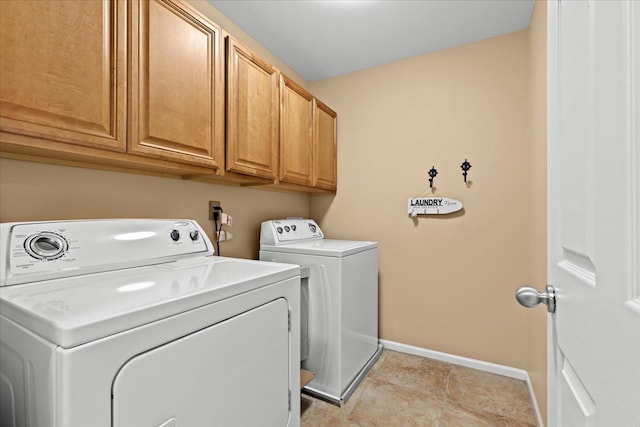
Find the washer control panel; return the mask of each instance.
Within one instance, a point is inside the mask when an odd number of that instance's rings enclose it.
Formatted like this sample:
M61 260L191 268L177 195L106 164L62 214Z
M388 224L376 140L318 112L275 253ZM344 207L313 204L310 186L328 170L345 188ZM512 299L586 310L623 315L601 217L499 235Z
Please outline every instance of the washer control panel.
M213 247L204 233L196 222L191 220L166 220L123 219L119 220L102 220L14 223L0 224L0 242L2 249L0 286L57 278L152 264L190 256L213 254Z
M315 221L310 219L285 219L281 220L266 221L261 224L261 230L260 245L275 245L300 241L317 240L324 238L322 231Z

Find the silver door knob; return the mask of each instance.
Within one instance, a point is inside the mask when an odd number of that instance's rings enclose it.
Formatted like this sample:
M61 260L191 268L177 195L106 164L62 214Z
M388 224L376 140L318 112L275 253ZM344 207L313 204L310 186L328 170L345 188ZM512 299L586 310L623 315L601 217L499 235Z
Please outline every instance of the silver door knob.
M516 291L515 296L516 300L523 306L528 308L536 306L541 303L546 304L548 313L554 313L556 308L555 295L555 290L553 286L547 285L544 293L540 293L534 288L530 286L525 286L521 287Z

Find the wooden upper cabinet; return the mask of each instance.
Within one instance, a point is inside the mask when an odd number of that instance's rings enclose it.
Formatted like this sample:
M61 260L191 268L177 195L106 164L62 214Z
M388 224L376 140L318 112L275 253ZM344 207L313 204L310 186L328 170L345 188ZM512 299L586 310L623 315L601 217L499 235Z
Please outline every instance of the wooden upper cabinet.
M314 161L313 186L319 188L336 192L337 186L337 114L327 106L314 98Z
M126 151L126 106L125 3L120 1L26 1L2 0L0 7L0 127L5 141L11 141L12 134L22 135L118 151Z
M313 96L286 76L281 75L280 89L281 93L280 126L280 148L279 177L280 181L308 186L312 186L313 150Z
M279 72L272 66L261 59L248 49L238 44L231 37L227 37L227 148L226 167L228 171L275 180L278 162Z
M224 96L223 57L220 29L183 2L172 0L143 0L130 2L131 42L130 127L129 151L136 154L219 168L223 168L224 150Z
M230 181L282 184L282 188L312 192L336 190L336 113L260 57L227 35L226 52L221 29L183 0L40 0L0 0L0 150L4 153L91 165L103 165L190 175L224 175Z

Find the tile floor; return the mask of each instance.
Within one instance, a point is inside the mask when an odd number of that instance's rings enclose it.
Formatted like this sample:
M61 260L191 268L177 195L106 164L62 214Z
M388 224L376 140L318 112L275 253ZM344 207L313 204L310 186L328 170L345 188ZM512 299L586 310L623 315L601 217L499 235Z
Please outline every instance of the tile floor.
M408 426L443 427L536 427L535 414L526 383L522 381L421 357L385 350L381 357L345 405L341 408L305 395L301 396L302 427L403 427Z

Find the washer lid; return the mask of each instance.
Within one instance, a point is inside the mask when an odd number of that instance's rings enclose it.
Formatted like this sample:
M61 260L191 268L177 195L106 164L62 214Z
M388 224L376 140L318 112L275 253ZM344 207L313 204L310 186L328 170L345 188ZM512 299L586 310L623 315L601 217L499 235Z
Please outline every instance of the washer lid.
M321 240L283 244L277 246L265 245L261 245L261 251L267 251L321 256L336 257L343 257L370 249L377 248L377 242L325 239Z
M209 256L193 258L159 265L89 275L0 288L0 311L3 316L21 325L53 343L66 348L89 342L259 288L300 274L296 265Z

